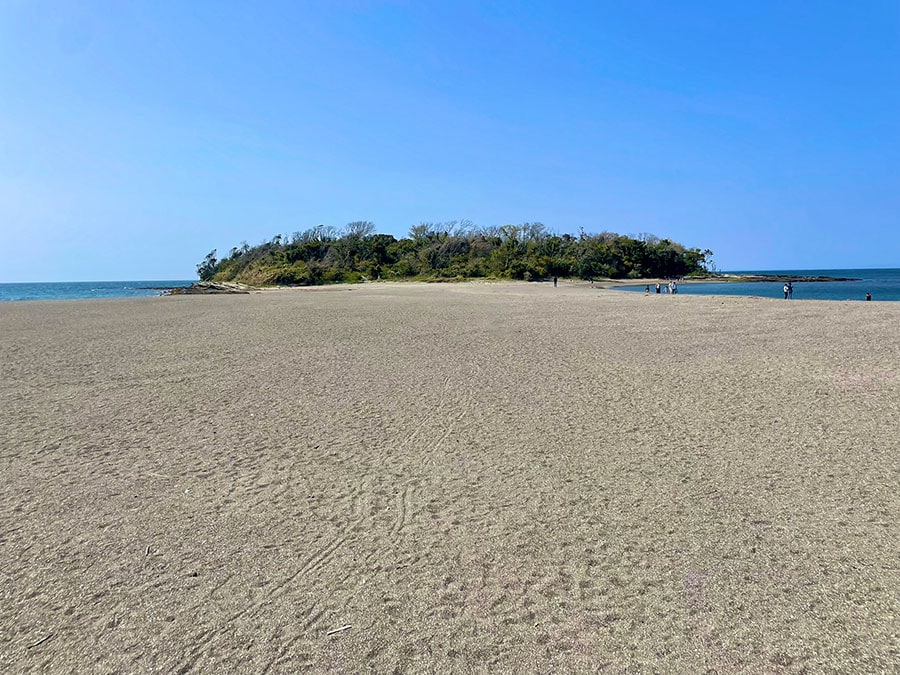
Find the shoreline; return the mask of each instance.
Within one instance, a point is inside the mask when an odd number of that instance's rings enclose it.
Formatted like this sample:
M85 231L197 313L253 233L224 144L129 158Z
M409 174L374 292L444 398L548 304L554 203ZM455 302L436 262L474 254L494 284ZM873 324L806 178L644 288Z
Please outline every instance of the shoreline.
M158 291L152 295L117 295L97 297L92 296L52 298L10 299L0 302L0 306L9 303L32 302L68 302L73 300L136 299L190 295L234 295L265 294L277 292L305 291L310 292L332 289L360 289L369 287L408 286L444 287L448 288L470 286L496 287L505 285L518 286L523 288L552 286L552 278L535 281L514 280L474 277L469 279L403 280L380 280L351 283L295 286L273 286L259 287L233 282L194 282L188 286L145 286L138 289ZM629 279L598 278L593 281L573 278L559 278L559 287L610 290L650 286L653 296L656 282L666 285L670 280L665 278ZM681 287L708 284L781 282L787 276L779 276L727 274L718 276L685 278L677 282ZM817 276L813 277L789 277L794 283L815 282L842 282L854 278ZM715 293L719 297L773 298L749 293ZM857 298L805 298L796 298L805 302L816 300L828 302L857 301ZM894 298L884 299L875 297L880 302L893 302L899 300Z
M234 293L244 293L280 289L311 288L323 286L356 286L360 284L324 284L289 286L253 286L236 282L198 281L187 287L153 287L153 289L163 291L163 295ZM700 277L681 277L675 279L678 284L713 283L786 282L790 281L794 283L860 281L858 278L823 276L720 274ZM379 279L361 282L365 284L398 283L453 284L478 283L507 283L544 284L552 281L552 277L533 281L476 277L454 279ZM591 287L607 288L618 286L636 286L668 283L672 278L617 279L601 277L594 279L560 278L560 281L569 284L587 284Z

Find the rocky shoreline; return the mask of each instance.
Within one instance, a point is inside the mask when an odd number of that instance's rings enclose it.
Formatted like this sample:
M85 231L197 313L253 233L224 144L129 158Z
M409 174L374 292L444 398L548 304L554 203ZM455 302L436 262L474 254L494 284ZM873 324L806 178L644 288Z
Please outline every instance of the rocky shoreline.
M247 294L261 289L239 283L225 282L198 281L186 287L147 287L152 289L162 291L162 295L168 296L173 295L218 294Z
M699 277L691 277L689 281L724 282L791 282L795 283L812 282L839 282L858 281L861 279L839 277L821 276L768 274L762 275L721 274Z

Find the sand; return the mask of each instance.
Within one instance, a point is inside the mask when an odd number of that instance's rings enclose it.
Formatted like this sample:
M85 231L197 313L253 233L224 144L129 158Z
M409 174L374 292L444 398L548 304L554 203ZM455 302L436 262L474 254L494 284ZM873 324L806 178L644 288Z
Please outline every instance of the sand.
M597 671L891 671L900 659L900 462L900 303L853 303L631 294L576 284L375 284L218 296L0 304L0 671L245 671Z

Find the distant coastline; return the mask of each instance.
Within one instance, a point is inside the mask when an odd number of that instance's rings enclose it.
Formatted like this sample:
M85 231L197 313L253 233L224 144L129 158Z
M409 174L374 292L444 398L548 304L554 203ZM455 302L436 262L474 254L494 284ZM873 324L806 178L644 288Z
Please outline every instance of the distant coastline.
M733 283L776 282L782 283L787 282L801 283L808 282L844 282L861 281L860 277L850 277L819 275L802 275L782 273L762 274L728 273L721 273L708 275L691 277L691 281L705 281L710 282Z

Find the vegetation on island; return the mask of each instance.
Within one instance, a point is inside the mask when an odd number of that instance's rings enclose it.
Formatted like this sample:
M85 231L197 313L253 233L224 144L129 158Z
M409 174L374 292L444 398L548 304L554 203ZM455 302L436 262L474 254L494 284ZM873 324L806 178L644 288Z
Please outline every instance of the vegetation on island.
M278 234L271 240L252 247L245 242L220 260L213 249L197 267L201 281L236 282L255 286L351 283L369 280L450 280L476 278L515 279L533 281L555 276L587 279L677 277L705 274L712 270L712 251L689 247L651 235L626 236L608 232L597 234L555 234L539 223L476 228L471 222L422 223L411 228L407 237L400 239L388 234L376 234L373 222L356 221L341 230L321 225L289 236Z

